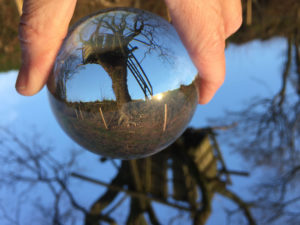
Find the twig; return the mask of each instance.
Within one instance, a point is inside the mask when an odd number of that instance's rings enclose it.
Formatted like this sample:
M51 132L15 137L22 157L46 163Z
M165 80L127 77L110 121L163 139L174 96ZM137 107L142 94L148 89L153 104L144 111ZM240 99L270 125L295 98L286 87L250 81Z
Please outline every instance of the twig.
M222 187L217 189L217 192L224 196L225 196L235 202L240 208L244 213L249 223L249 225L256 225L255 219L253 217L250 210L250 204L248 204L245 202L238 196L234 193Z
M115 210L126 200L128 196L126 195L124 195L111 209L107 212L104 214L108 216L110 214Z
M108 129L108 127L105 120L101 107L99 107L99 111L103 122L106 129Z
M78 112L77 114L77 109L76 108L74 109L76 116L76 118L79 119Z
M167 124L167 104L164 104L164 119L163 132L165 132Z
M84 120L83 114L79 106L79 112L82 120Z
M283 103L285 99L286 93L287 83L287 79L290 73L292 61L292 39L290 36L288 39L287 59L285 66L282 76L282 86L280 91L278 94L274 99L276 99L276 97L279 97L280 99L278 103L278 106L282 106Z
M15 0L15 2L20 16L22 14L23 0Z

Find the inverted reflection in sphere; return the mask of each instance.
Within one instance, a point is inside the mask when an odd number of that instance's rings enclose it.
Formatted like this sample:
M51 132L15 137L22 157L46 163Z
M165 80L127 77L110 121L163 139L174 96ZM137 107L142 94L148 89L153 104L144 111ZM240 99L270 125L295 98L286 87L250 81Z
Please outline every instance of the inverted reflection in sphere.
M194 82L197 72L173 27L165 20L151 13L135 9L110 9L84 18L71 29L57 57L52 74L48 82L49 95L52 108L61 126L70 137L85 148L93 152L104 156L125 159L130 159L144 157L158 152L176 140L182 133L191 119L197 104L197 92Z

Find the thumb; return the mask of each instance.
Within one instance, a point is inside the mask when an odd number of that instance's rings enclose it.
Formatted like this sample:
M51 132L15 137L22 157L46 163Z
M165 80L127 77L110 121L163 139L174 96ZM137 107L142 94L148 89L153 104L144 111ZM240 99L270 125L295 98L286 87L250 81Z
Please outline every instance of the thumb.
M73 14L76 3L76 0L63 0L65 1L57 0L24 0L23 11L20 21L19 30L19 37L21 45L22 55L22 64L16 84L16 88L19 93L23 95L34 95L42 88L47 81L49 75L60 47L67 32L70 20Z
M208 1L204 0L186 0L183 5L182 0L165 0L169 9L172 20L191 58L199 72L200 79L198 83L199 95L199 103L204 104L209 102L217 90L223 83L225 75L225 56L224 52L225 48L225 33L222 7L219 0L212 0Z

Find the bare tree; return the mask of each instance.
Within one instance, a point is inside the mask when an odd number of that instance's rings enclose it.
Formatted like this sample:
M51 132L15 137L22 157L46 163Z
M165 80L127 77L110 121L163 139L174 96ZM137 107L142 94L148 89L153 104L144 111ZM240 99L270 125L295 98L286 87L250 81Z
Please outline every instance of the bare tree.
M256 224L251 213L251 206L226 187L230 182L230 174L239 174L239 172L229 171L226 166L215 138L213 129L208 128L201 130L194 130L190 129L174 144L164 151L154 156L140 160L122 161L118 163L108 159L101 159L102 163L111 162L115 166L118 172L111 182L107 183L80 173L76 169L77 153L71 154L68 160L60 161L53 155L53 149L35 141L28 142L7 129L1 129L1 152L0 159L3 166L1 170L1 183L3 187L9 187L21 185L28 188L23 190L22 197L43 186L47 189L47 193L52 195L52 205L47 207L41 203L37 205L40 213L49 224L72 224L76 221L88 225L97 225L103 222L110 224L117 224L113 214L115 210L123 207L124 200L130 200L130 206L127 216L127 224L160 224L159 215L154 208L153 201L179 211L179 215L187 215L192 218L193 224L205 224L211 213L211 206L215 193L219 193L234 202L244 215L249 224ZM72 189L72 179L79 179L83 181L103 186L107 188L106 192L97 198L91 206L87 208L80 203ZM9 213L5 211L3 219L9 222L12 217ZM168 219L170 223L182 219L180 216ZM168 170L173 172L172 178L168 177ZM25 224L21 221L14 224ZM170 183L173 188L169 189Z
M137 59L133 53L139 48L133 43L139 43L145 46L144 58L153 51L165 60L170 60L172 56L171 51L159 43L160 35L164 32L168 32L165 24L161 23L152 16L146 13L134 11L125 13L109 12L93 20L94 30L87 39L83 37L87 35L83 33L79 34L82 45L82 62L78 63L78 60L75 60L79 65L76 68L73 63L74 57L70 57L71 63L64 63L58 76L57 90L65 90L67 80L71 79L80 67L87 64L98 64L104 69L112 80L112 86L116 99L117 104L120 106L132 100L128 90L127 79L127 68L136 80L146 97L153 94L151 82L146 73L141 65L143 59ZM57 92L57 97L63 99L64 95Z
M260 183L252 188L256 199L253 203L255 210L255 214L261 224L277 224L278 222L286 224L297 224L300 222L299 211L296 206L300 203L300 195L295 191L299 188L300 148L300 102L299 85L300 75L299 70L300 66L299 55L299 39L298 32L294 32L291 36L287 38L287 46L286 59L281 77L281 86L276 94L269 98L256 98L245 108L240 111L234 112L229 112L226 116L226 121L237 122L237 126L229 132L224 133L225 137L232 136L236 137L232 143L236 151L240 153L253 167L259 168L267 174Z

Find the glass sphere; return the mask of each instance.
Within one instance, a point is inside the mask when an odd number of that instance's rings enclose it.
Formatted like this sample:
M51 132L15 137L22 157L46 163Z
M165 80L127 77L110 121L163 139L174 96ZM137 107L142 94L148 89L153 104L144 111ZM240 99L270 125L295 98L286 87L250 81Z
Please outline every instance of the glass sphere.
M119 9L108 9L89 16L81 20L71 28L64 42L56 59L53 70L48 82L49 98L54 113L63 130L75 141L86 149L106 157L129 159L139 158L151 155L165 148L177 139L183 132L193 115L196 107L198 98L195 82L197 71L190 59L173 26L161 17L145 11L129 8L121 8Z

